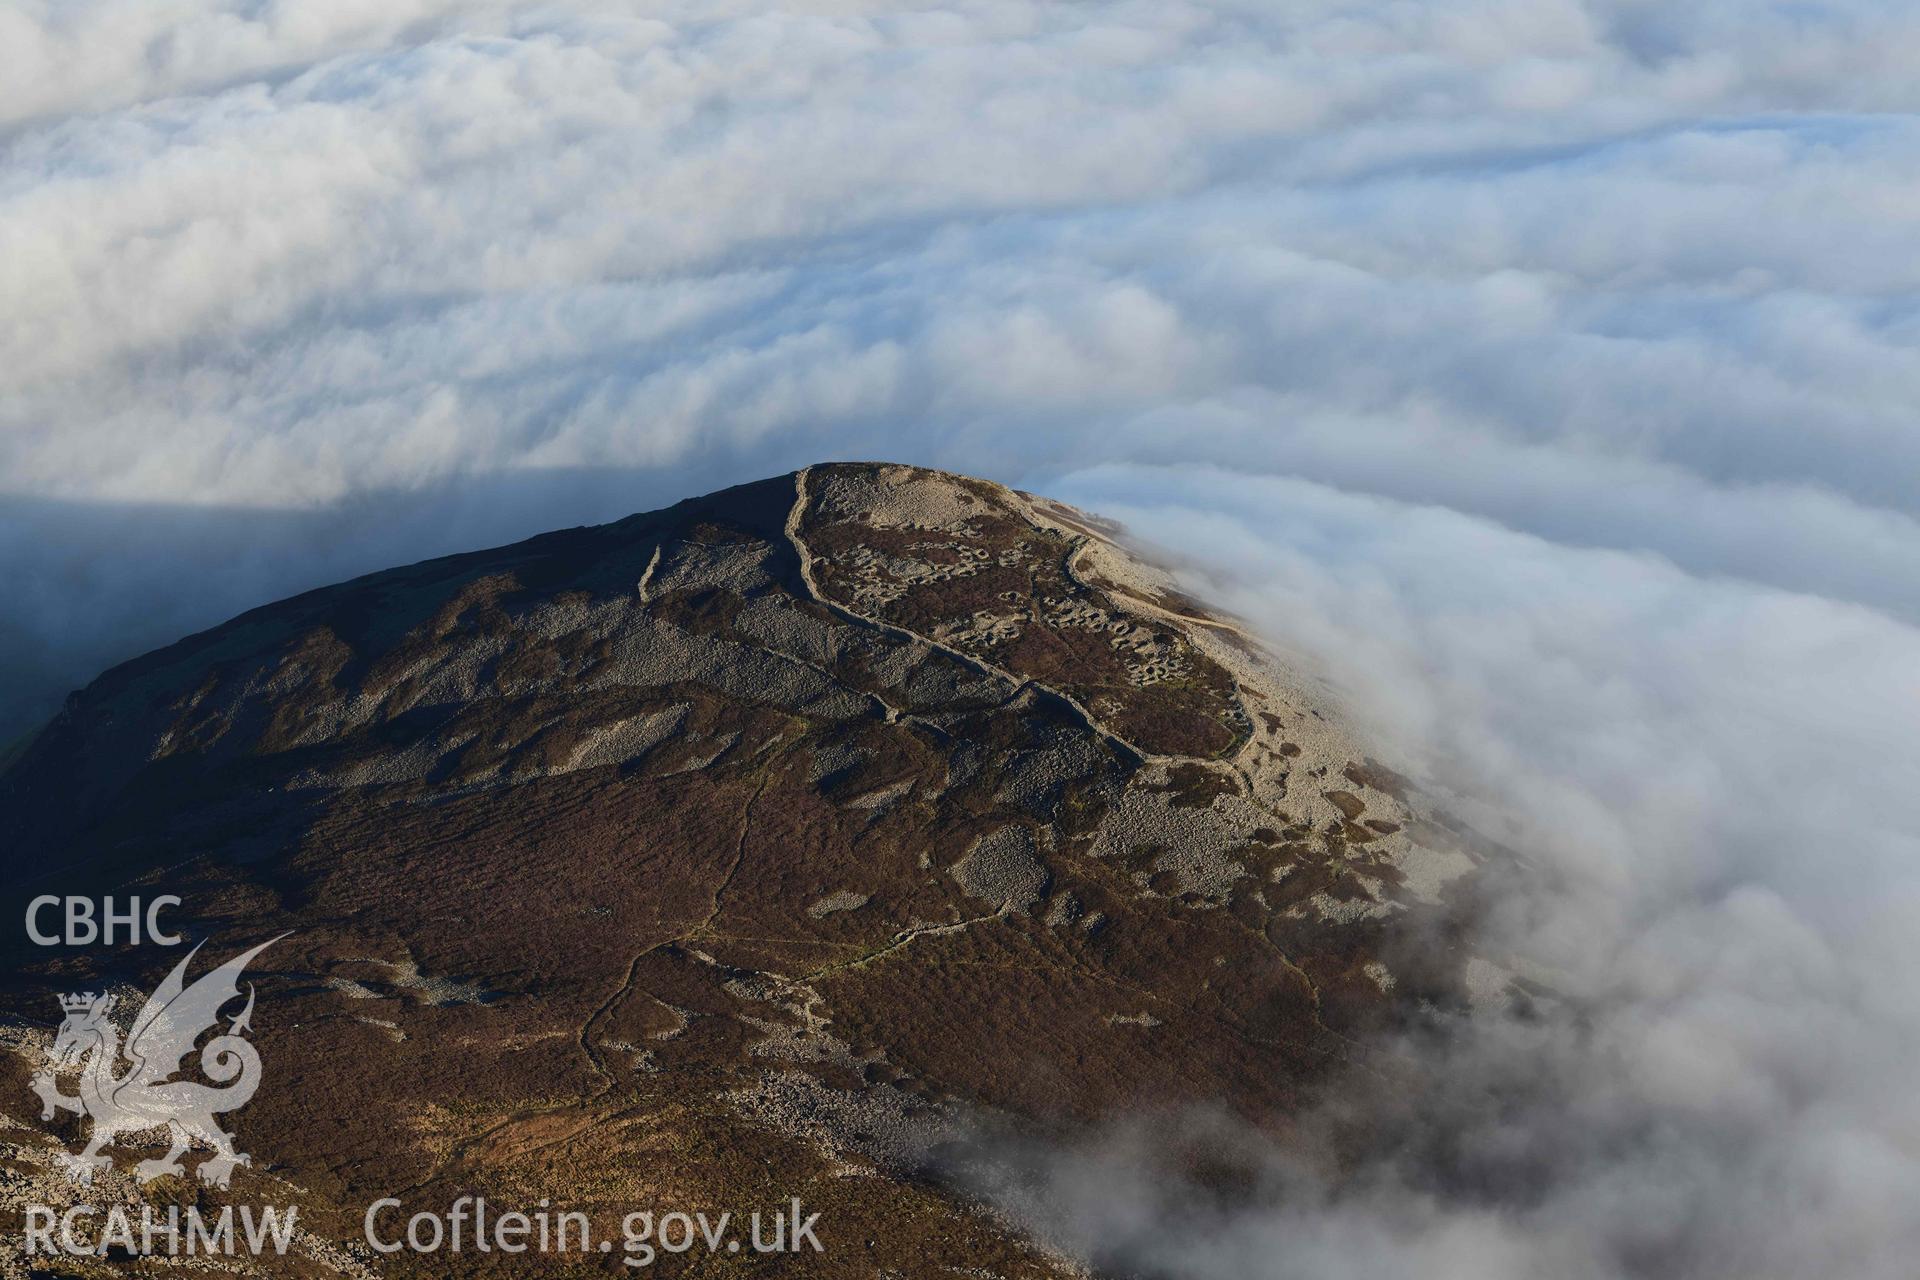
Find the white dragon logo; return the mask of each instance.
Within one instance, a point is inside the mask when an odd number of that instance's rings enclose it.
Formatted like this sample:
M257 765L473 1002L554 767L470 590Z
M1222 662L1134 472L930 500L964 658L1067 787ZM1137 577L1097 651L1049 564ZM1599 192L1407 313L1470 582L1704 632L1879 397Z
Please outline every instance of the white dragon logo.
M279 937L244 952L186 987L183 978L198 946L154 989L130 1027L124 1052L128 1068L115 1074L122 1053L119 1029L108 1019L116 997L89 992L60 997L66 1016L56 1036L49 1065L33 1077L32 1087L43 1103L43 1120L67 1109L94 1121L90 1140L80 1154L63 1154L72 1181L90 1185L95 1170L112 1164L100 1148L123 1137L164 1130L171 1146L164 1157L139 1161L134 1173L143 1182L184 1172L180 1159L196 1141L215 1152L197 1168L200 1182L226 1189L235 1166L251 1163L213 1119L216 1113L235 1111L250 1101L261 1079L261 1061L255 1047L245 1039L255 1000L249 983L246 1006L226 1031L207 1042L199 1056L200 1070L223 1088L173 1078L203 1032L217 1025L220 1008L239 996L238 979L248 962ZM80 1066L79 1095L60 1094L56 1075Z

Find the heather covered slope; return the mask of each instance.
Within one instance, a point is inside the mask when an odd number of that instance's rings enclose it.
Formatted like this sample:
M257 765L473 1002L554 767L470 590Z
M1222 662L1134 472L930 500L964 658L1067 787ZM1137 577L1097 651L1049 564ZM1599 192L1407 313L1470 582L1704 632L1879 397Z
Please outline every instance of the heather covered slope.
M797 1195L823 1214L820 1275L1052 1274L1063 1267L941 1181L933 1156L980 1125L1057 1128L1137 1109L1206 1101L1280 1132L1305 1092L1354 1055L1356 1035L1425 1003L1460 1004L1488 982L1450 941L1473 859L1339 724L1331 706L1227 621L1207 616L1089 516L987 483L908 467L820 466L619 522L378 574L261 609L105 674L0 779L8 892L176 892L194 929L222 951L293 929L267 956L255 1026L269 1078L235 1124L256 1159L231 1192L261 1200L292 1184L317 1232L301 1267L421 1275L499 1267L497 1257L346 1259L325 1242L357 1239L359 1209L381 1194L440 1206L467 1192L501 1203L549 1198L615 1221L630 1206L741 1207ZM4 1195L56 1194L52 1139L26 1089L60 988L153 982L177 957L150 949L27 956L12 976L0 1098L16 1180Z

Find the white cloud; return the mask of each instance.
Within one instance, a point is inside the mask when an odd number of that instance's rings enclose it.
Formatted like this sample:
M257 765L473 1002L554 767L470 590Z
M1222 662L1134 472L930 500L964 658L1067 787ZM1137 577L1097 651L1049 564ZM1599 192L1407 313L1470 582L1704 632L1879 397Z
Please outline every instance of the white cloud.
M1870 1275L1920 1216L1920 1126L1899 1085L1920 1017L1896 976L1915 967L1915 668L1920 618L1920 270L1913 248L1920 16L1894 3L1610 0L1087 0L589 3L28 3L0 11L0 574L0 724L17 731L101 665L276 595L387 564L607 517L828 456L889 456L969 470L1128 510L1143 530L1218 567L1223 592L1344 678L1385 737L1501 802L1582 894L1516 900L1510 940L1578 976L1596 1001L1601 1073L1569 1060L1567 1043L1463 1046L1464 1081L1510 1058L1552 1066L1530 1135L1571 1153L1537 1204L1493 1210L1384 1181L1298 1221L1236 1223L1214 1248L1225 1274L1246 1274L1282 1229L1303 1275L1322 1249L1397 1271L1416 1248L1434 1273L1614 1275L1623 1256L1669 1268L1683 1244L1735 1268ZM1657 1150L1606 1143L1651 1118L1686 1140ZM1769 1213L1789 1193L1819 1214Z
M1221 1218L1197 1208L1176 1169L1109 1135L1037 1157L1046 1208L1115 1247L1112 1258L1195 1277L1397 1274L1418 1259L1434 1274L1717 1277L1900 1276L1920 1241L1920 1111L1907 1070L1920 1040L1920 998L1902 976L1920 965L1920 819L1911 710L1920 698L1920 629L1859 606L1737 581L1696 579L1657 557L1558 545L1443 508L1406 506L1294 480L1112 465L1066 478L1066 496L1128 519L1204 571L1210 593L1298 645L1343 686L1376 735L1438 788L1496 799L1504 838L1541 864L1532 883L1510 886L1482 944L1540 967L1569 999L1567 1017L1478 1027L1449 1049L1409 1048L1420 1064L1374 1095L1363 1080L1339 1080L1336 1111L1357 1111L1380 1154L1355 1183L1305 1182L1274 1152L1282 1208ZM1100 1221L1097 1199L1118 1180L1150 1198L1123 1236Z

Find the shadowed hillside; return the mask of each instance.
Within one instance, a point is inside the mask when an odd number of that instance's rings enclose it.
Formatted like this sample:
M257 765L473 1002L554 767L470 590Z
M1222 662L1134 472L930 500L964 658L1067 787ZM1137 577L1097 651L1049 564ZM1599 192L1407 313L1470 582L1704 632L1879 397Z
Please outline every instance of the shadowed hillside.
M283 1274L560 1274L562 1259L354 1254L364 1205L384 1194L440 1209L464 1193L509 1206L549 1198L612 1225L629 1207L744 1208L799 1197L820 1214L824 1254L782 1262L782 1274L1026 1276L1069 1272L941 1179L940 1158L981 1127L1053 1132L1124 1111L1207 1101L1279 1134L1312 1086L1354 1058L1356 1035L1428 1003L1452 1007L1496 991L1502 975L1449 943L1474 857L1346 733L1321 695L1116 544L1111 525L981 481L895 466L836 464L741 487L651 514L385 572L265 607L111 671L81 693L0 779L8 911L35 893L179 894L179 920L218 957L291 929L258 963L253 1033L267 1070L258 1097L232 1121L255 1159L224 1192L165 1181L143 1194L278 1202L296 1187L311 1237ZM16 954L0 1061L6 1208L73 1201L56 1159L81 1122L42 1123L27 1080L45 1057L60 990L114 989L127 1017L179 954L151 948ZM90 1194L133 1194L127 1157ZM698 1275L695 1254L655 1269Z

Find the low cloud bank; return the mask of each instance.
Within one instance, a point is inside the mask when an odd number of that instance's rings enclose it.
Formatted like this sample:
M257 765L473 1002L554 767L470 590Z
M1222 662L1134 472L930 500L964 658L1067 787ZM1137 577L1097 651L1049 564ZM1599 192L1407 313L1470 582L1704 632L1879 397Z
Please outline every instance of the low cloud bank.
M1246 1156L1265 1177L1264 1209L1221 1210L1165 1154L1211 1129L1189 1122L1106 1135L1071 1151L1019 1152L1028 1179L1006 1202L1063 1238L1151 1274L1190 1276L1718 1277L1899 1276L1920 1244L1920 1107L1908 1079L1920 1037L1920 995L1906 978L1920 969L1920 796L1914 793L1912 708L1920 701L1920 631L1865 608L1741 582L1699 580L1650 555L1567 548L1452 512L1363 498L1302 482L1116 467L1071 478L1063 488L1207 568L1194 583L1284 637L1340 682L1377 737L1437 790L1495 804L1502 838L1534 859L1539 874L1500 893L1483 946L1561 993L1529 1019L1482 1019L1387 1051L1405 1070L1336 1080L1301 1148L1348 1152L1342 1171L1258 1147Z
M276 596L386 565L597 520L825 458L884 457L984 474L1113 512L1209 571L1206 588L1345 684L1360 715L1434 783L1495 802L1566 891L1514 893L1490 942L1556 973L1583 1013L1567 1025L1478 1027L1430 1061L1434 1090L1405 1101L1404 1150L1339 1188L1263 1153L1290 1209L1212 1222L1127 1134L1043 1159L1069 1227L1085 1169L1163 1229L1129 1255L1168 1275L1880 1276L1917 1250L1920 1121L1901 1079L1917 1035L1920 706L1920 260L1911 252L1920 16L1873 0L1657 4L1645 0L848 2L484 3L89 3L0 11L0 427L0 740L29 728L99 667ZM1436 1175L1434 1143L1468 1156L1482 1183Z

